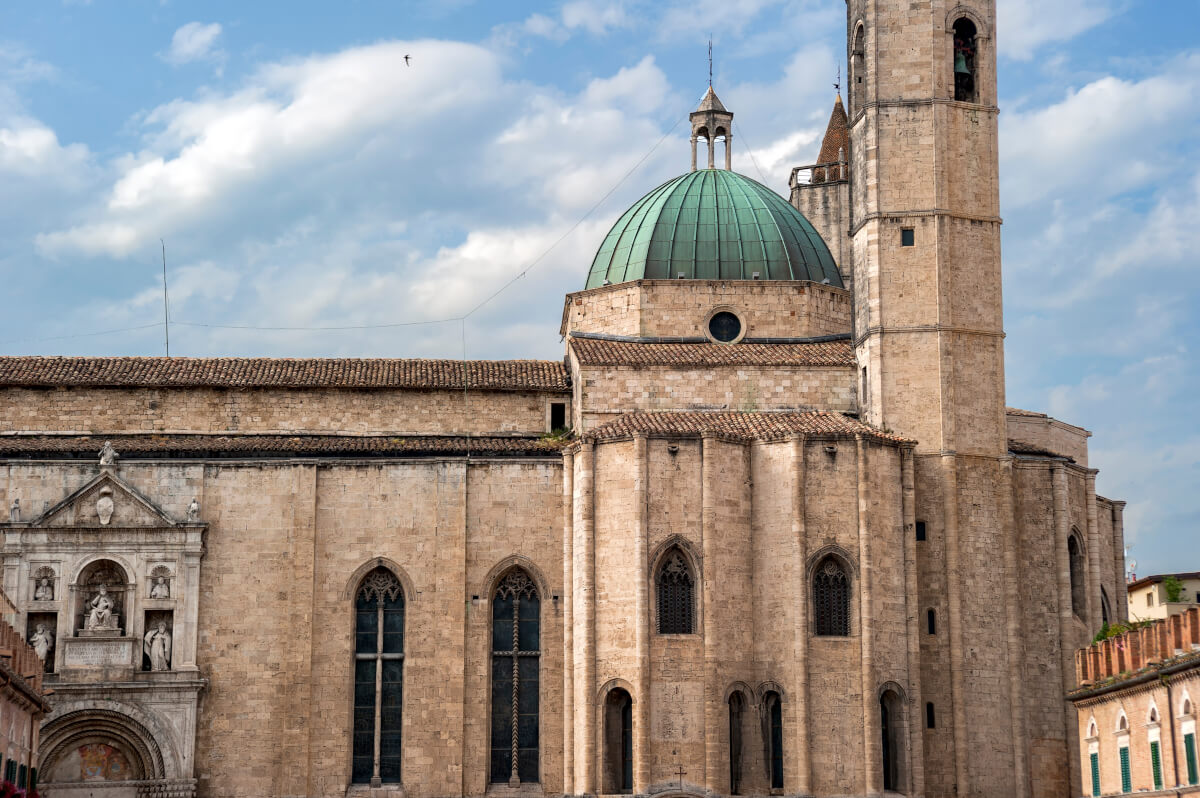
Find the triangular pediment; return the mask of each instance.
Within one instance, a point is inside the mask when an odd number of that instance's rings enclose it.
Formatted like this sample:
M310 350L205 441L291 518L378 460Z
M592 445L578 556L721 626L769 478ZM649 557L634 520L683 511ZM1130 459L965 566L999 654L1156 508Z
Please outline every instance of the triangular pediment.
M30 527L67 528L146 528L161 529L193 525L197 522L181 522L173 517L110 469L103 469L101 473L29 523Z

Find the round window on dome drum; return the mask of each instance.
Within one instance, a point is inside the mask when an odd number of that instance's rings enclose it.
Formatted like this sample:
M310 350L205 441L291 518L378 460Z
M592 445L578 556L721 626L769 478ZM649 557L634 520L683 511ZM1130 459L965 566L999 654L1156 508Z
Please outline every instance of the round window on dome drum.
M742 330L741 320L733 313L726 311L720 311L712 316L709 321L709 332L713 339L720 342L727 343L734 341L738 338Z

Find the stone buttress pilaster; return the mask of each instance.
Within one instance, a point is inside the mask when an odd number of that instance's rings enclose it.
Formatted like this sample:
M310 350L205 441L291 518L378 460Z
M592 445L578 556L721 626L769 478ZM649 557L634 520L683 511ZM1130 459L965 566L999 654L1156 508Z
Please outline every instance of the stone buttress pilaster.
M941 455L942 478L948 620L950 636L949 644L952 708L954 723L954 749L956 782L959 794L969 794L968 755L966 740L966 721L964 679L964 637L962 620L961 587L962 574L959 545L957 459L953 452Z
M573 588L574 560L573 556L574 480L574 455L567 450L563 455L563 649L563 790L566 795L574 794L574 722L574 705Z
M574 638L575 674L575 794L595 794L598 771L597 751L601 732L596 721L597 698L595 637L594 464L595 460L594 445L590 442L584 442L576 458L575 498L573 569L575 634Z
M1060 660L1062 684L1069 688L1075 684L1074 652L1067 642L1071 640L1072 610L1071 601L1070 560L1067 542L1070 534L1069 495L1066 470L1060 463L1051 466L1053 485L1054 548L1058 567L1058 606L1060 626ZM1074 740L1077 723L1075 709L1064 700L1061 707L1068 753L1078 750ZM1080 764L1076 756L1068 755L1069 785L1080 784Z
M810 592L807 579L803 579L795 597L794 658L791 683L788 687L793 700L789 702L791 707L793 752L792 760L796 762L796 783L794 791L807 796L812 790L811 748L809 734L809 640ZM802 435L791 438L791 500L792 532L794 544L793 573L799 576L807 573L807 553L805 440Z
M1086 505L1088 573L1088 602L1089 606L1087 622L1098 628L1102 615L1100 548L1100 539L1098 526L1095 483L1097 470L1089 470L1086 475L1085 501Z
M865 784L867 794L879 794L882 790L882 765L880 745L881 733L874 659L874 605L872 586L873 579L871 539L869 518L870 496L866 458L867 445L861 436L856 436L857 494L857 523L859 546L859 600L863 714Z
M718 486L721 476L715 449L716 439L706 433L702 439L701 539L702 560L701 587L702 592L704 683L703 702L705 762L702 778L699 782L707 791L713 791L713 783L721 769L722 754L717 723L716 708L722 705L722 687L717 681L718 662L719 655L717 641L719 633L716 622L715 578L717 531L716 508Z
M1112 507L1113 549L1117 594L1114 600L1116 602L1115 615L1117 619L1128 619L1128 592L1126 588L1124 540L1123 527L1123 512L1125 505L1125 501L1115 501Z
M1023 676L1025 664L1019 588L1020 572L1017 555L1018 542L1016 495L1012 458L1001 464L1002 489L1009 500L1004 522L1002 538L1005 598L1004 602L1007 642L1008 667L1014 764L1014 798L1027 798L1030 794L1029 756L1023 687Z
M635 646L637 667L635 688L636 692L634 707L634 771L633 792L638 795L648 793L650 778L650 614L649 605L650 581L648 545L649 530L648 515L648 487L649 483L648 442L645 434L637 434L634 439L636 476L633 500L635 525L633 532L635 566L637 573L635 604Z
M908 697L909 711L905 713L908 745L911 794L918 796L924 795L924 738L920 720L920 710L923 705L921 682L920 636L921 630L921 604L918 584L917 555L915 540L916 509L915 494L915 471L912 446L905 446L901 450L902 506L903 523L905 591L909 631L908 636Z

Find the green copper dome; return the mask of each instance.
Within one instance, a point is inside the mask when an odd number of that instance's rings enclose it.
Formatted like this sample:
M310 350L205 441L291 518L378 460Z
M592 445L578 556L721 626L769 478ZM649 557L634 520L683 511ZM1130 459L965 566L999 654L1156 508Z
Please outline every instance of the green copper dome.
M588 276L586 288L641 279L698 279L751 280L756 274L763 280L810 280L843 287L839 272L825 243L806 218L775 192L755 181L729 170L707 169L687 173L656 188L633 205L613 226L596 254Z

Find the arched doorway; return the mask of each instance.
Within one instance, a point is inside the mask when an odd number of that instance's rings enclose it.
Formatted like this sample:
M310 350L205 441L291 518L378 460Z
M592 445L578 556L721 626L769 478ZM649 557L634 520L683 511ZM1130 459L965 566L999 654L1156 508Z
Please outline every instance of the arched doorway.
M154 736L146 727L130 716L111 710L95 709L74 711L49 721L42 729L38 782L41 794L49 798L75 798L89 795L97 786L104 785L104 798L136 798L142 785L149 781L165 781L166 766L162 752Z
M880 696L881 757L883 773L883 786L886 791L905 792L905 758L903 724L903 703L895 689L885 689Z
M603 786L605 794L630 794L633 789L633 723L632 698L625 689L617 687L609 691L604 701L603 748Z

